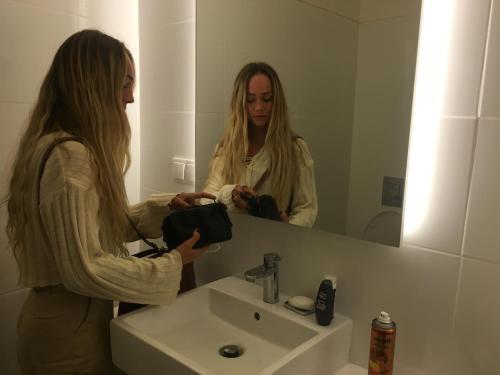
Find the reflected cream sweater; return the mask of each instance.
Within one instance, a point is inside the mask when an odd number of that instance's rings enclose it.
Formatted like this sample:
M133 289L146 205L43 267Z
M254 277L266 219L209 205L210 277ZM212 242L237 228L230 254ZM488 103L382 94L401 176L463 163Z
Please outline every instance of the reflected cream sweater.
M81 143L70 141L59 144L52 152L46 164L41 183L39 208L37 192L38 173L42 156L53 139L69 135L62 132L43 137L36 148L33 160L37 161L26 171L32 178L32 183L25 195L26 202L31 208L31 214L26 230L26 246L18 258L21 286L30 287L62 284L69 290L79 294L106 299L152 304L168 304L175 299L180 283L182 264L180 253L175 250L157 259L141 259L134 257L120 257L107 239L99 237L99 200L94 183L95 169L87 149ZM144 236L153 238L161 236L161 221L169 212L168 205L174 194L159 194L146 201L130 207L130 217ZM136 239L131 228L127 228L130 241Z
M295 183L289 187L288 191L283 192L282 201L276 203L282 212L286 212L289 204L291 209L289 213L289 223L306 227L312 227L317 217L318 206L315 182L314 162L305 141L301 138L297 138L295 142L295 149L299 161L297 167L297 177ZM245 185L253 188L270 165L271 161L269 152L263 147L252 159L248 165L246 165L245 174L242 179L231 184L224 183L222 176L224 164L224 155L218 156L213 160L213 165L204 188L204 191L215 195L219 201L223 202L228 208L228 210L243 213L247 212L236 207L232 200L232 191L238 185ZM271 194L273 188L270 176L268 176L257 191L257 195ZM212 203L206 199L201 199L202 204Z

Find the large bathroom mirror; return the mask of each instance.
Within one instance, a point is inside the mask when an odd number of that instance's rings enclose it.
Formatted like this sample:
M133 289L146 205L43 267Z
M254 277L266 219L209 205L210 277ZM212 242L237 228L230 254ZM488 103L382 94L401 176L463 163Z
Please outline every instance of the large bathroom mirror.
M266 61L276 69L284 86L293 130L305 139L314 158L319 210L314 228L395 246L399 245L402 207L419 25L420 0L208 0L198 0L196 7L196 190L201 190L207 177L209 161L223 130L235 76L243 65L252 61Z

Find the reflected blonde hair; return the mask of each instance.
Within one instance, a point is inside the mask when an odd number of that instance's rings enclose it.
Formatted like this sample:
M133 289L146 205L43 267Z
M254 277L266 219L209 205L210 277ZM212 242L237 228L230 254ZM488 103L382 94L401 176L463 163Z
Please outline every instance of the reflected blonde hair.
M131 133L130 126L123 106L121 94L126 71L126 56L133 58L122 42L96 30L83 30L72 35L61 45L41 86L37 101L29 116L27 128L22 136L15 160L7 197L8 213L7 233L14 250L14 254L19 260L20 252L25 252L25 232L30 219L30 208L26 195L32 184L33 176L27 175L28 166L37 162L34 158L37 143L44 136L51 133L63 131L79 138L89 151L89 155L96 168L96 189L100 198L99 213L101 233L100 237L109 239L119 253L127 253L124 244L128 205L124 182L124 175L130 164L129 146Z
M241 179L245 171L245 160L249 147L248 131L247 92L250 79L257 74L263 74L269 78L272 89L272 111L264 146L270 155L271 164L268 170L273 189L272 194L281 209L285 211L289 202L285 201L285 195L290 191L296 177L295 173L297 156L294 150L295 139L300 137L293 134L291 130L284 90L276 72L269 64L261 62L253 62L245 65L238 74L234 82L228 122L209 167L209 172L213 172L214 161L216 157L223 156L223 164L222 177L225 184L230 184Z

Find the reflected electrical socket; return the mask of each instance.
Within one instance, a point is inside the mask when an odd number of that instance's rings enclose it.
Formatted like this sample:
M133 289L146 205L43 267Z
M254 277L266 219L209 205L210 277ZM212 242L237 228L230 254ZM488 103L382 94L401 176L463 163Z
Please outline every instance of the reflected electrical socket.
M397 207L402 207L404 191L404 178L401 178L384 176L383 179L382 202L382 205L386 206Z

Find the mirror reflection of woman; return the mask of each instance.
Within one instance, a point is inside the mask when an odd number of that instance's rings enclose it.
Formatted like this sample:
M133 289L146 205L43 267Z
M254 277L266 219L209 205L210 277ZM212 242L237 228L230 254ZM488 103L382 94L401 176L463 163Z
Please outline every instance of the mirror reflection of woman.
M256 197L270 194L274 199L280 212L281 221L312 228L317 215L317 200L313 160L304 140L291 131L284 91L278 76L274 69L266 63L249 63L241 69L234 82L228 125L216 149L209 166L209 174L204 190L217 196L218 200L226 204L229 210L247 212L249 208L248 197Z

